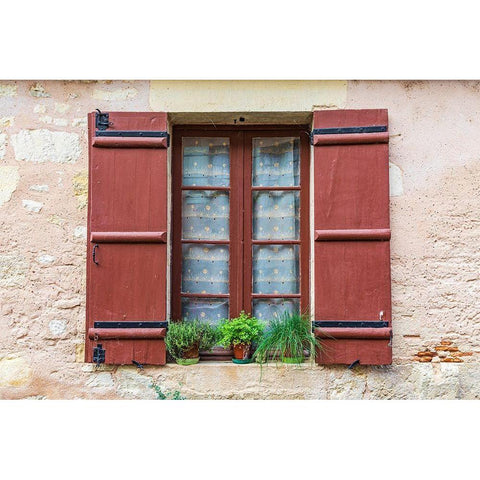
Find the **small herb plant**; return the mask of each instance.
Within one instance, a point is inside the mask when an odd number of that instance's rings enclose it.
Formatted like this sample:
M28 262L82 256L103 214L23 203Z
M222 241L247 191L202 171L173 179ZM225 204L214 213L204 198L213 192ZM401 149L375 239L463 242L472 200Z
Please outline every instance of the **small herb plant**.
M183 396L182 396L180 392L177 390L170 392L168 391L164 392L158 383L152 382L153 383L149 386L153 389L157 395L157 400L184 400L187 398Z
M236 346L241 344L248 345L258 340L262 334L265 325L255 317L242 311L237 318L222 320L218 328L219 332L219 342L223 347L228 349L232 346Z
M313 358L315 348L320 348L320 343L312 334L310 316L306 314L284 312L279 318L273 318L259 342L254 357L257 362L262 363L266 362L270 358L288 363L300 363L304 361L304 350L308 350Z
M189 321L171 322L169 326L165 340L167 348L171 356L177 360L187 358L191 359L198 358L198 354L199 350L209 351L216 344L218 336L217 329L209 324L199 322L198 320Z

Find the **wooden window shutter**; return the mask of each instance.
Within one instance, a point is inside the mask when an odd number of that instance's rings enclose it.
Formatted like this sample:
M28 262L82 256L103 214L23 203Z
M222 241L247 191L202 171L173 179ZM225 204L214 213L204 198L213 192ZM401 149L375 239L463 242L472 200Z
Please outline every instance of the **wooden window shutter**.
M114 364L147 364L162 365L166 363L166 351L164 339L166 332L167 222L167 158L168 136L166 132L167 113L152 113L98 112L89 114L89 184L87 282L87 328L85 358L87 362Z
M318 364L344 364L383 365L392 363L392 352L390 254L388 128L388 110L360 110L314 111L314 129L312 133L312 142L314 146L314 254L315 316L314 329L315 335L323 345L323 349L317 352L316 359Z

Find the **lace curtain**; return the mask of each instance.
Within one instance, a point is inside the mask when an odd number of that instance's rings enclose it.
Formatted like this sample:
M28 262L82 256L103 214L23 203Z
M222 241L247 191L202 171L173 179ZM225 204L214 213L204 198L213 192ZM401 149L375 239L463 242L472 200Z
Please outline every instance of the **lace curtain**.
M182 197L182 236L184 240L205 240L200 244L183 243L182 282L182 292L190 294L227 294L229 286L229 245L208 244L209 240L229 240L229 192L215 190L184 190ZM254 240L299 240L300 195L298 190L277 191L264 190L252 192L252 231ZM252 173L252 186L265 187L299 187L299 139L291 137L253 138ZM252 251L253 293L282 295L299 293L299 245L254 245ZM185 138L183 145L183 186L218 187L230 186L229 138ZM184 318L197 318L215 323L229 316L228 299L209 299L182 297L182 310ZM253 314L265 320L275 317L285 311L297 311L299 306L298 299L255 299L252 306Z

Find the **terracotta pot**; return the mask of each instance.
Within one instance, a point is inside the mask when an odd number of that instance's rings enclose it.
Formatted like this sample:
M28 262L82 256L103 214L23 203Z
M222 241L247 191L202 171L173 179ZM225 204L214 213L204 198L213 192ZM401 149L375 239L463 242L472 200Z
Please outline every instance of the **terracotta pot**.
M251 344L235 344L237 345L233 345L234 358L240 360L244 360L250 358L251 354L250 350L251 348Z
M199 356L199 344L197 343L195 343L188 349L183 352L182 357L182 358L187 359L191 359L200 357Z

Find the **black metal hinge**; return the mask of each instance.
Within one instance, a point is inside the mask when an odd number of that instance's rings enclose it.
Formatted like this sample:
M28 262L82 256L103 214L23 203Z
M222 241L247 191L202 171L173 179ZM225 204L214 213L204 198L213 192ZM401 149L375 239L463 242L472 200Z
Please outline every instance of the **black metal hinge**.
M388 321L314 321L313 326L317 328L384 328L389 326Z
M109 113L102 113L98 108L96 112L95 123L96 129L102 131L106 130L110 125L109 118Z
M352 134L372 133L387 132L388 129L386 125L381 125L379 126L363 126L345 127L325 128L313 129L310 135L310 142L313 146L314 135L319 135Z
M114 321L95 321L94 324L94 328L101 328L106 329L113 328L111 329L124 328L130 329L139 328L168 328L168 321L124 321L120 322Z
M102 344L97 344L97 345L93 350L93 362L97 364L98 365L105 362L105 349L102 348Z
M141 138L153 138L151 137L160 138L167 138L167 147L171 146L170 145L170 137L167 131L127 131L113 130L109 131L103 130L98 130L95 132L95 136L100 137L115 137L130 138L134 137Z
M134 137L139 138L167 138L167 147L170 147L170 136L168 132L164 131L154 131L132 130L114 130L106 131L113 124L109 122L109 113L103 113L97 108L96 114L95 127L96 125L95 137L115 137L130 138Z

